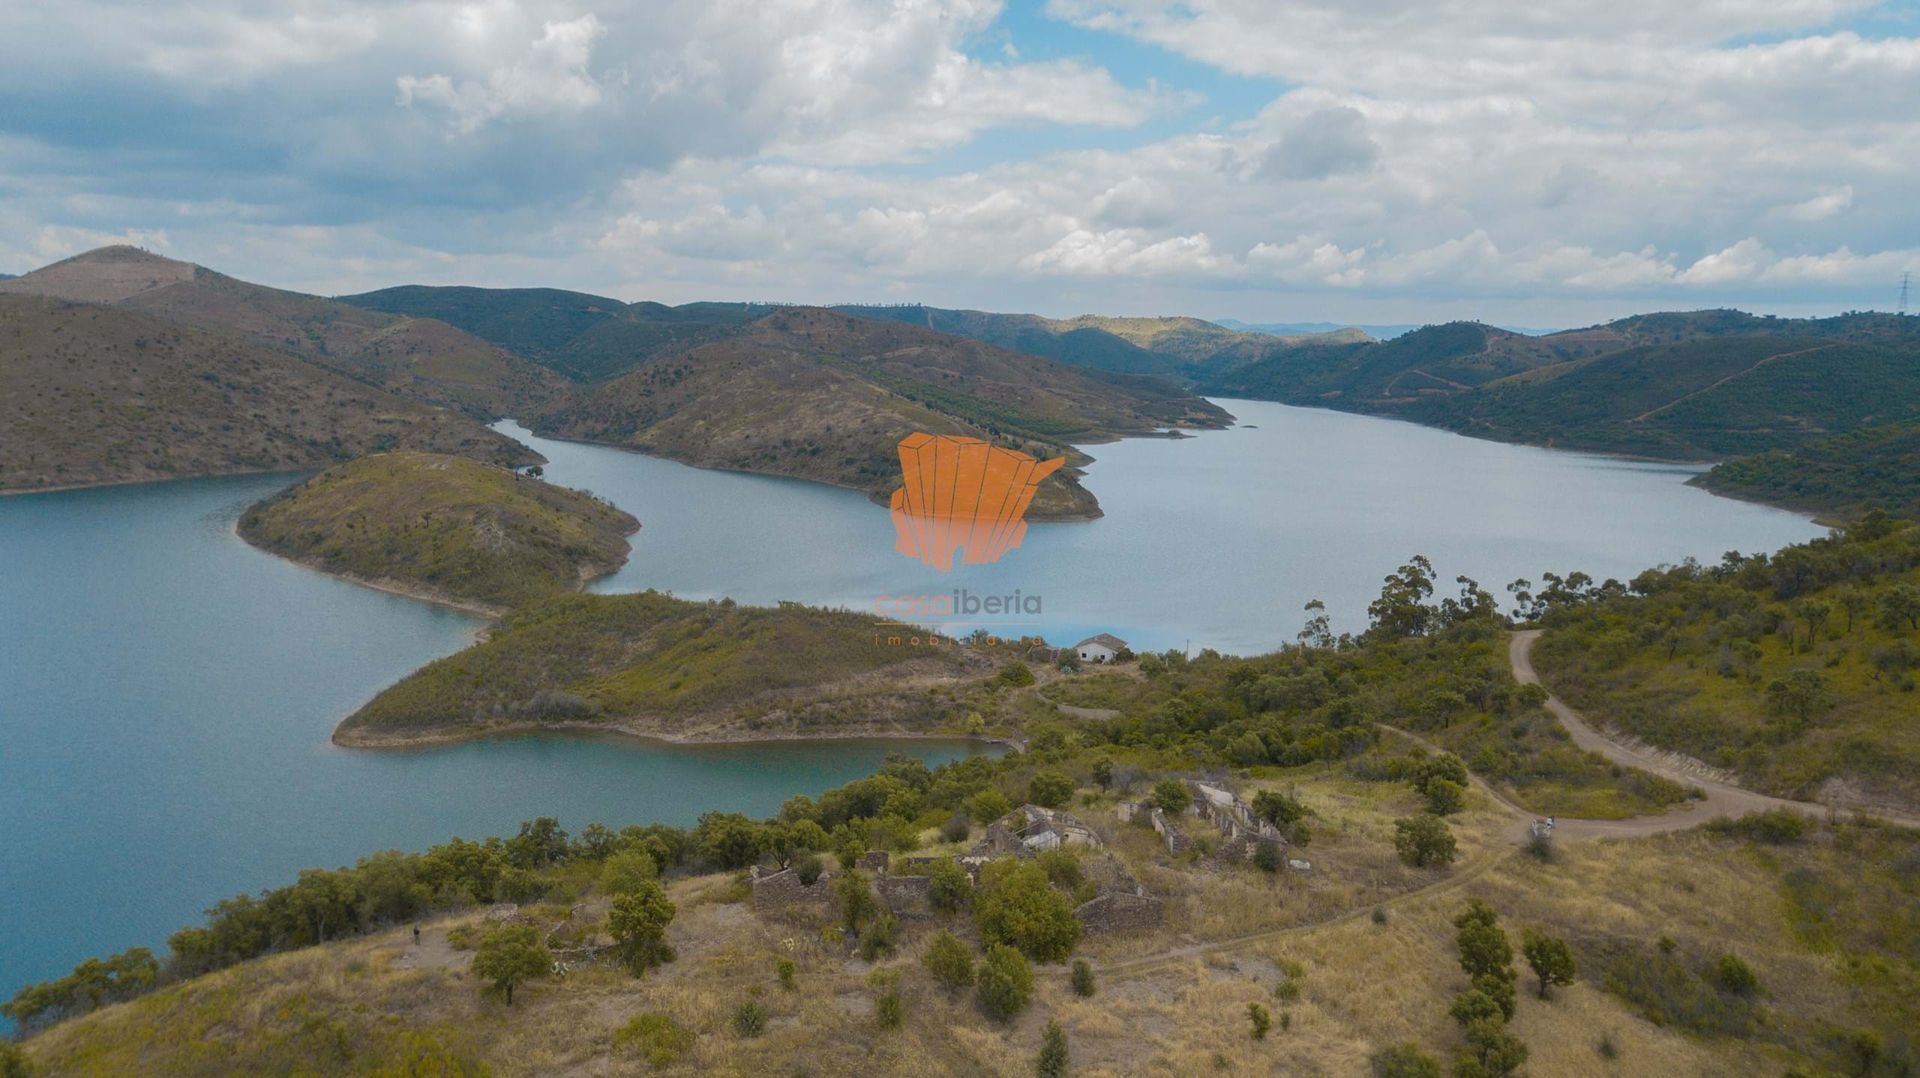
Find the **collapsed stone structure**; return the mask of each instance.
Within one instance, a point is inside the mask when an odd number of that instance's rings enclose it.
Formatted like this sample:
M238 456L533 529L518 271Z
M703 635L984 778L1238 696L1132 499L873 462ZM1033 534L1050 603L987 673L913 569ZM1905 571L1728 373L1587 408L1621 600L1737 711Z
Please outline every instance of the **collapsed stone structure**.
M1284 853L1288 845L1287 839L1274 825L1259 816L1231 790L1212 783L1188 780L1186 784L1192 800L1185 814L1207 820L1221 836L1218 854L1224 861L1251 861L1263 846L1272 846L1277 853ZM1132 821L1144 814L1155 831L1161 835L1171 853L1181 854L1191 847L1192 841L1159 807L1148 803L1124 801L1117 808L1117 814L1122 821Z

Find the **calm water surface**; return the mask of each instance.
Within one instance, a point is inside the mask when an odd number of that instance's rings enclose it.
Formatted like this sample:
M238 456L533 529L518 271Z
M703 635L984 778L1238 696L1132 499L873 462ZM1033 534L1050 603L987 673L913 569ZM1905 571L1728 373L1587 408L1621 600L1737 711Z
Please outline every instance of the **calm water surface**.
M160 941L220 897L288 881L301 866L344 864L372 850L511 831L522 818L555 814L565 823L687 822L716 806L767 815L792 792L817 791L869 772L891 746L869 742L678 749L623 741L532 738L405 752L346 752L328 744L331 726L380 687L466 644L478 623L457 613L343 583L250 549L230 529L242 508L292 477L244 477L0 499L0 996L93 954ZM999 563L940 574L894 552L889 515L857 494L796 482L699 470L618 450L527 438L551 459L550 479L601 493L643 520L630 564L599 590L665 589L689 598L792 599L870 610L879 596L953 593L1039 595L1043 612L986 627L1065 641L1108 630L1144 647L1208 646L1249 653L1292 640L1308 598L1325 599L1341 628L1359 629L1380 577L1417 551L1431 557L1445 580L1464 572L1493 587L1547 569L1626 577L1653 563L1775 548L1819 533L1804 517L1709 496L1682 484L1691 470L1479 442L1395 422L1229 400L1245 427L1181 440L1136 440L1097 447L1088 482L1108 514L1094 523L1039 525ZM970 751L960 744L913 743L912 750L936 762Z

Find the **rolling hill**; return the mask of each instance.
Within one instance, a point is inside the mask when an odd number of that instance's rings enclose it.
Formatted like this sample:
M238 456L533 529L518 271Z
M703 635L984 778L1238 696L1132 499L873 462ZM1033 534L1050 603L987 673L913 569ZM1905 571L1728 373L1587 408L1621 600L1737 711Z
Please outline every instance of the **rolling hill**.
M0 294L0 430L0 489L17 491L177 478L199 475L315 468L372 452L405 447L454 454L510 465L537 462L540 456L460 415L395 396L277 351L132 310L28 295Z
M1848 518L1875 506L1899 516L1920 520L1920 424L1909 423L1872 427L1782 450L1773 450L1721 463L1693 482L1717 493Z
M808 479L860 490L881 501L899 483L897 441L915 431L983 437L1042 457L1073 453L1068 446L1179 427L1224 426L1227 413L1160 380L1089 371L906 324L860 318L818 308L789 308L764 317L737 335L664 358L607 382L580 390L532 419L531 427L542 434L625 446L704 466ZM1043 482L1028 519L1068 519L1098 515L1097 505L1067 469Z
M629 549L625 538L641 526L632 516L590 496L510 470L464 458L421 452L376 454L336 466L249 508L238 523L241 536L256 546L328 572L446 602L498 610L554 592L572 589L625 563Z
M133 247L115 246L90 251L0 284L0 293L34 294L73 301L113 305L286 352L337 373L423 403L457 409L476 418L490 420L531 409L558 393L566 383L548 370L439 320L384 314L330 300L244 282L193 264L169 259Z

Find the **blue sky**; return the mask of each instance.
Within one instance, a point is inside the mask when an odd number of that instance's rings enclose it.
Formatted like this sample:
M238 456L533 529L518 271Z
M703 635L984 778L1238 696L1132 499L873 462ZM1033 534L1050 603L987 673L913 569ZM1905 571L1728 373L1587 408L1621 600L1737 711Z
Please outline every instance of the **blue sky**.
M132 242L255 280L334 294L408 282L564 286L637 299L895 300L1047 313L1193 314L1261 321L1405 322L1467 317L1531 325L1577 325L1643 310L1728 305L1789 315L1892 306L1901 272L1920 271L1920 2L1859 0L1617 0L1601 6L1581 0L1056 0L1002 5L991 0L75 0L0 8L0 270L18 272L106 242Z

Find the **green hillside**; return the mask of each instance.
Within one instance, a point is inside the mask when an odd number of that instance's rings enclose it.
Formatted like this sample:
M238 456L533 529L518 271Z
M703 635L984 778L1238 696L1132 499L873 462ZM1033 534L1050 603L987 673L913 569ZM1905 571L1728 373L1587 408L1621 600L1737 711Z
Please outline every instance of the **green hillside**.
M339 465L248 509L239 523L240 534L254 545L319 569L459 603L502 609L555 591L575 588L624 564L629 549L625 538L640 526L630 515L581 493L508 470L456 457L411 452L379 454Z
M1694 481L1718 493L1821 513L1849 516L1877 507L1910 519L1920 519L1920 424L1889 424L1725 462Z
M804 734L815 724L845 735L863 723L930 722L913 680L989 674L994 667L966 648L894 646L876 629L872 615L783 604L776 609L690 602L648 591L640 595L560 595L514 610L479 644L422 668L383 692L347 718L335 733L336 742L358 745L465 738L507 729L580 724L649 735L684 736L696 730ZM856 680L884 672L886 678Z

